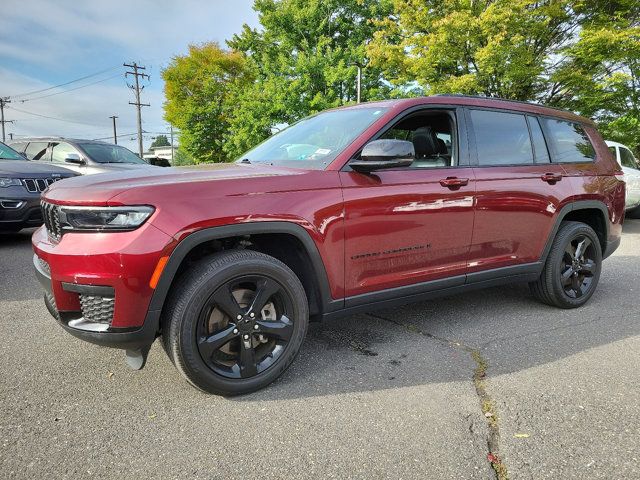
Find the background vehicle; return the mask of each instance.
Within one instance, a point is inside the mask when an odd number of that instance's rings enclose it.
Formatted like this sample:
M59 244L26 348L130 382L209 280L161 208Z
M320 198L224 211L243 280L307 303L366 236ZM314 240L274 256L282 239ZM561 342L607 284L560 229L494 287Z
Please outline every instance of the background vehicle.
M187 169L161 168L143 171L133 179L124 173L105 174L97 185L83 176L49 189L42 204L47 224L33 235L34 265L44 290L47 308L68 332L90 342L126 349L130 366L142 368L152 341L160 334L171 360L190 383L205 391L227 395L250 392L269 384L291 364L303 341L309 320L345 315L504 283L529 282L535 298L561 308L579 308L593 295L603 262L620 244L624 211L625 183L616 177L622 173L591 121L566 112L530 104L477 97L439 96L371 103L323 112L294 124L243 155L240 162Z
M0 142L0 232L14 232L24 228L40 226L43 222L40 206L40 193L53 183L59 180L77 175L66 169L51 165L43 165L27 161L23 156L6 145Z
M610 150L614 155L624 174L624 178L626 183L626 204L627 215L632 218L640 218L640 163L634 156L631 150L623 144L607 140L606 143Z
M41 137L37 138L21 139L9 143L13 148L22 153L30 160L41 162L49 162L73 170L82 175L108 172L118 170L127 170L143 168L155 168L141 159L131 151L121 146L98 141L51 137Z

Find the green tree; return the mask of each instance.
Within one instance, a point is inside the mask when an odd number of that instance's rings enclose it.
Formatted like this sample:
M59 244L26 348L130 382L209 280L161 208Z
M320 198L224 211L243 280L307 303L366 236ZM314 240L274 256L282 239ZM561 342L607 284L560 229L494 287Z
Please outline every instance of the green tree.
M447 93L478 94L520 100L542 99L548 90L549 76L554 69L553 57L576 30L577 24L566 0L393 0L393 15L375 22L378 29L367 49L373 65L382 68L386 76L402 91L417 86L423 94Z
M158 135L153 142L152 141L151 147L155 147L170 146L170 143L166 136L167 135Z
M251 83L252 77L245 56L239 52L222 49L217 43L212 42L199 45L190 45L188 54L183 56L175 56L162 73L165 84L165 119L181 130L180 139L181 148L198 162L225 161L229 158L224 148L225 140L229 133L229 119L235 107L234 103L240 90Z
M258 13L262 29L252 29L245 25L242 32L227 42L231 48L246 53L257 79L239 99L230 122L230 134L225 149L230 156L238 155L268 136L273 126L284 123L291 123L307 115L329 108L355 102L357 64L366 65L365 47L376 28L371 19L383 19L390 11L390 3L385 0L256 0L253 7ZM362 78L362 100L373 100L387 97L391 90L383 80L381 68L366 66Z
M625 143L640 154L640 4L635 0L619 0L610 2L594 2L590 1L576 2L575 8L581 19L581 30L578 39L563 50L564 60L562 66L554 76L554 95L549 99L552 104L576 111L597 121L603 135L607 138Z

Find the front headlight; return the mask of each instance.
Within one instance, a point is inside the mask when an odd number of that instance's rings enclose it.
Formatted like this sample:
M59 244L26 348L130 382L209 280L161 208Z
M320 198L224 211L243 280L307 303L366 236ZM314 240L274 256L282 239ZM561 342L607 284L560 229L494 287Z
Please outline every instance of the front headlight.
M133 230L141 226L154 212L154 208L150 206L99 207L81 207L61 206L59 209L59 219L62 230L67 231L126 231Z
M6 178L0 177L0 187L18 186L22 185L20 179L16 178Z

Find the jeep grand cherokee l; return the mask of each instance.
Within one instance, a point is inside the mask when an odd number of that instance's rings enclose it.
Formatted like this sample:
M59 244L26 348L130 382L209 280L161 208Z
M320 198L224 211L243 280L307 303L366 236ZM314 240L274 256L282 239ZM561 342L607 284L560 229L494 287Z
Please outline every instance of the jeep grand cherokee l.
M0 232L16 232L22 229L40 226L43 222L40 206L40 195L48 186L57 181L74 176L74 173L66 169L50 165L43 165L28 161L17 152L0 141Z
M596 288L604 259L620 245L626 191L620 169L591 121L569 113L536 105L475 97L440 96L369 103L323 112L294 124L243 155L237 163L177 169L154 169L73 179L46 191L42 205L46 226L33 234L34 263L49 310L67 332L89 342L125 349L129 365L141 369L153 340L159 335L170 358L188 382L205 391L225 395L248 393L271 383L292 363L304 339L308 322L517 281L529 282L533 295L543 302L561 308L576 308L588 301Z

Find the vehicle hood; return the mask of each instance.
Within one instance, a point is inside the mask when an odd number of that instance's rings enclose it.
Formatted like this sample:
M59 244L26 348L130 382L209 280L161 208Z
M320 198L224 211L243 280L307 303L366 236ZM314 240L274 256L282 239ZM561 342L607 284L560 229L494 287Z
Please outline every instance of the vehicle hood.
M0 176L11 177L23 177L31 175L45 176L49 176L52 174L59 174L63 176L74 176L77 174L68 169L49 164L33 162L25 160L0 160Z
M157 166L146 164L116 163L96 163L91 165L92 168L102 170L107 173L110 172L125 170L133 170L149 168L159 168Z
M211 184L210 189L222 195L229 194L240 194L252 192L255 187L255 181L269 177L282 177L299 175L305 172L304 170L268 166L236 164L210 164L189 167L134 169L94 175L86 175L67 180L62 184L54 184L48 190L46 198L57 203L68 204L118 204L120 201L108 202L121 194L126 197L126 201L135 201L139 203L148 203L161 197L170 202L175 195L175 201L197 188L202 188L204 184Z

